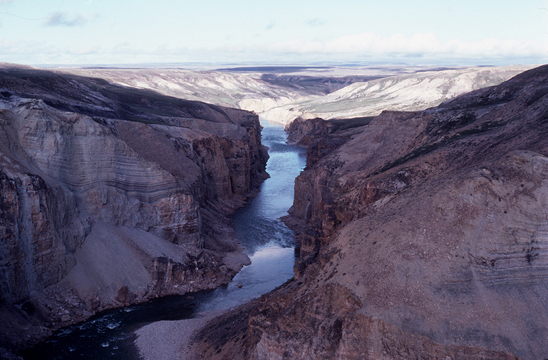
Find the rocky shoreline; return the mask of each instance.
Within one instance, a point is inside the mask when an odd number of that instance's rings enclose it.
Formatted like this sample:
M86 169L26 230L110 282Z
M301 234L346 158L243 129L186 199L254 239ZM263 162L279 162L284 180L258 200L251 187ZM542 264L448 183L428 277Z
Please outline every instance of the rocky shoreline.
M137 337L135 344L143 360L157 360L186 359L192 356L192 337L204 327L208 322L224 313L224 310L198 314L195 318L185 320L156 322L139 329L136 333Z

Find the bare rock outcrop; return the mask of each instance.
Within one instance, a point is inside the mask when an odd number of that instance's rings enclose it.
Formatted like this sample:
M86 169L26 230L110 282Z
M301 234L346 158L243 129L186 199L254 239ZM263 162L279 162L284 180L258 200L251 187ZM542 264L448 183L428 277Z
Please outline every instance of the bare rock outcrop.
M25 68L3 68L0 76L0 345L9 347L26 345L62 326L82 320L103 309L144 301L153 297L212 288L228 282L248 260L239 247L227 216L254 194L265 177L266 150L261 143L261 128L257 116L248 112L167 97L153 92L112 85L103 80Z
M296 181L295 203L286 222L298 231L301 247L293 281L257 301L220 317L196 336L195 353L226 359L284 359L301 358L324 359L542 359L548 357L548 281L548 239L546 235L548 212L548 65L522 73L498 86L475 91L421 112L384 112L366 125L331 131L328 124L312 126L308 151L321 155L313 157ZM228 336L211 335L226 326L237 329Z

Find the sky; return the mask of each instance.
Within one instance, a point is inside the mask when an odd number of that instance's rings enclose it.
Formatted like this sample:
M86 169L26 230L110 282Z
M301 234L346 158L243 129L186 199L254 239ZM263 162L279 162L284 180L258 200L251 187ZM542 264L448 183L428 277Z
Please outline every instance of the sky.
M366 64L483 65L539 64L548 63L548 0L461 0L457 1L437 0L410 1L406 0L269 0L177 0L0 0L0 61L38 66L144 64L310 64L331 63Z

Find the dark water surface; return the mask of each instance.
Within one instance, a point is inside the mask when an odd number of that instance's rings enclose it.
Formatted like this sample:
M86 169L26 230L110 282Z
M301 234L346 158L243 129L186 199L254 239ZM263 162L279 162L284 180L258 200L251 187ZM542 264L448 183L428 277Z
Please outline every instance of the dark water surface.
M232 308L271 290L293 277L294 249L293 232L278 219L285 215L292 204L294 180L305 165L305 150L285 144L286 135L281 125L262 121L263 129L263 144L269 147L270 158L267 165L267 170L271 177L262 184L260 194L234 215L233 223L242 244L250 257L252 264L243 268L229 285L212 290L181 296L170 296L150 301L146 303L100 313L83 323L62 329L38 346L25 352L23 356L26 360L37 359L126 359L130 360L140 359L133 344L135 337L134 332L141 327L156 321L190 319L198 312Z

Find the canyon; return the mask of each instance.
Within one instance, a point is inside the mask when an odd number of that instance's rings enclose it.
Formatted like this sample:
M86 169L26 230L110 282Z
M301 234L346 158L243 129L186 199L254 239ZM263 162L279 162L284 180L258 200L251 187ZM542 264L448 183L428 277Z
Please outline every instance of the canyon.
M540 359L548 357L548 320L546 270L548 266L546 227L548 190L546 179L548 152L548 65L524 72L499 85L474 91L422 111L385 111L376 117L327 121L320 119L294 122L288 128L292 141L307 147L307 168L296 178L294 203L285 222L297 232L300 246L293 279L280 288L211 321L194 336L192 352L196 358L231 359Z
M112 85L103 80L75 76L44 70L10 66L0 69L0 232L2 239L0 251L0 312L1 346L10 349L31 344L63 326L83 320L100 311L170 294L180 294L214 288L229 281L249 260L238 244L228 216L258 191L258 185L267 177L265 166L268 155L261 143L261 127L257 116L249 112L178 99L151 92Z
M542 283L544 267L542 198L544 69L531 70L497 88L488 88L457 97L469 91L502 82L532 67L454 68L389 68L337 69L312 67L271 69L245 68L202 71L171 69L42 69L4 64L0 65L0 358L39 341L63 326L85 320L97 312L172 294L185 294L226 284L249 261L232 228L230 215L256 193L266 176L267 149L262 145L259 117L288 124L289 141L307 148L307 167L295 182L295 201L285 222L299 235L294 279L279 289L209 322L193 339L196 358L365 358L403 358L440 355L456 358L536 358L546 348ZM499 234L491 238L481 238L482 233Z

